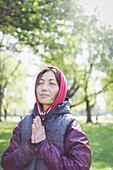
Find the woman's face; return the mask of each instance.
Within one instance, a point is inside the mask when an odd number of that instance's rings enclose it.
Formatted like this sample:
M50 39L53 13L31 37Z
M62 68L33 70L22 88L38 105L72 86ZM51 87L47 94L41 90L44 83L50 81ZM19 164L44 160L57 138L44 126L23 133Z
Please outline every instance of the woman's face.
M52 71L48 71L44 73L41 78L37 86L37 87L36 91L38 100L43 106L43 111L45 111L54 101L58 93L59 89L59 87L55 76L53 72Z

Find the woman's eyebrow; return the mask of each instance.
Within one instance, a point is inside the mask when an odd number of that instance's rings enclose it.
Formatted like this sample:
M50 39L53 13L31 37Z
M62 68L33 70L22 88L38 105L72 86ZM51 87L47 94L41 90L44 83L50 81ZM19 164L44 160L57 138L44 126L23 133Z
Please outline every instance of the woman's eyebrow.
M56 81L55 79L51 78L48 80L51 81L53 80Z
M41 78L40 81L42 80L43 81L45 80Z
M56 81L56 79L52 78L50 78L49 81ZM44 81L43 77L42 79L41 77L40 81Z

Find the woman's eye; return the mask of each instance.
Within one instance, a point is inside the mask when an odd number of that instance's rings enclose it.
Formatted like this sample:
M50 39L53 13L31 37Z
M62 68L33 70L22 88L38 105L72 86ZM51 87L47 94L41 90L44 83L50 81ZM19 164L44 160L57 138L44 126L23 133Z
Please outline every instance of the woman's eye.
M55 83L50 83L50 85L55 85Z
M38 85L45 84L43 82L39 82Z

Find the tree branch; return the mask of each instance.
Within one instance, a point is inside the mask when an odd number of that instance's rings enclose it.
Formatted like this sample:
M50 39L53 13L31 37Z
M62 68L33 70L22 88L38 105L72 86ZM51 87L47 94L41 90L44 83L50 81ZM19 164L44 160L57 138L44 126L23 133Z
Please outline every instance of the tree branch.
M88 95L87 98L94 96L96 96L102 92L112 83L113 83L113 81L109 81L103 88L103 89L96 93L90 94L92 95ZM84 101L85 103L85 99L87 97L84 97L84 99L79 102L72 105L70 105L70 107L74 107L83 103ZM96 101L95 99L95 102L90 106L93 107L95 105Z
M67 97L71 98L79 88L81 86L77 85L75 88L76 82L76 78L74 76L74 80L73 83L71 87L67 92Z
M102 89L103 90L98 91L97 93L93 93L88 96L89 97L96 96L106 90L107 87L112 83L113 83L113 81L109 81Z
M21 62L19 59L18 63L10 75L11 76L13 76L15 72L18 68ZM9 81L8 82L8 77L7 80L3 87L3 89L6 88L7 85Z
M79 102L75 104L71 105L70 104L70 108L74 107L81 104L86 100L84 99Z

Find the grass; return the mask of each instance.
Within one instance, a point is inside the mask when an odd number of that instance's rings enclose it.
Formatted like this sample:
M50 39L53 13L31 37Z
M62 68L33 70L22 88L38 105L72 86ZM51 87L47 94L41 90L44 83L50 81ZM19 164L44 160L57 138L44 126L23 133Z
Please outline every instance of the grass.
M113 123L106 123L105 121L101 123L96 124L96 123L85 124L84 122L86 122L83 120L78 118L77 122L78 121L80 123L83 130L86 134L89 140L90 148L91 146L92 158L92 162L90 170L113 170ZM2 153L5 151L9 144L11 136L12 136L13 128L17 126L17 122L0 122L0 161L1 159ZM2 168L0 169L1 170Z
M109 170L113 169L113 124L106 124L108 125L101 124L93 125L89 124L91 125L81 125L83 130L86 134L89 140L90 148L91 146L92 157L92 161L91 170L95 169L99 170Z

